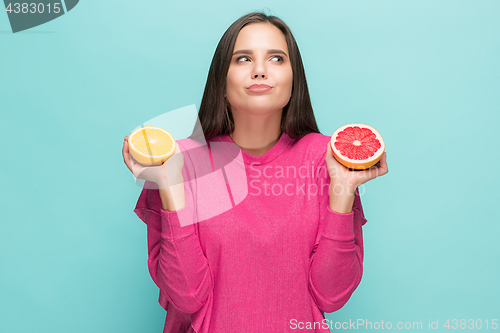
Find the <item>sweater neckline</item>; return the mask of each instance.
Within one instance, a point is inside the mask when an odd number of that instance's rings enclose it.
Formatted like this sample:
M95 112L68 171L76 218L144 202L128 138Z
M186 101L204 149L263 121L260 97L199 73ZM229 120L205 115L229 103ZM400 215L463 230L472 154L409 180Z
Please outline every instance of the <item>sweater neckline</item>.
M260 164L265 164L270 162L280 155L291 143L294 140L288 136L284 131L280 137L278 141L264 154L260 156L255 156L248 153L242 149L238 146L234 142L228 134L221 135L215 138L216 141L223 142L227 142L233 144L241 153L244 158L244 162L248 165L253 163Z

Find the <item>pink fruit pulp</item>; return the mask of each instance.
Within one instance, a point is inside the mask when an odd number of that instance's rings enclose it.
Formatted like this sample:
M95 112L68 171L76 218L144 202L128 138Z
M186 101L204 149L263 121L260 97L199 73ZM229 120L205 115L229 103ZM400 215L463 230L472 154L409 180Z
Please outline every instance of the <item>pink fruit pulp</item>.
M381 148L381 144L374 133L369 128L361 128L357 126L352 127L348 127L338 133L334 144L336 149L339 150L342 155L353 160L364 160L371 157Z

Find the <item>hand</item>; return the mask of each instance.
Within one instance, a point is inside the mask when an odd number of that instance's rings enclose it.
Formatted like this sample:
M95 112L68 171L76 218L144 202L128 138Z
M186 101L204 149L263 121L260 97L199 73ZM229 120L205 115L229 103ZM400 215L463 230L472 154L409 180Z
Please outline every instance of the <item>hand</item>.
M173 155L168 158L162 165L154 166L144 166L134 160L129 154L128 136L126 136L124 140L123 148L122 152L124 161L128 168L137 179L141 179L156 183L160 189L167 188L169 186L175 185L182 182L182 171L184 164L184 160L183 155L177 143L176 142L176 147Z
M328 141L325 160L327 165L327 167L331 180L331 186L340 186L343 190L347 190L347 193L353 193L357 187L368 181L388 173L388 167L386 161L386 152L383 153L379 161L373 166L368 169L361 171L352 171L338 162L333 155L330 145Z

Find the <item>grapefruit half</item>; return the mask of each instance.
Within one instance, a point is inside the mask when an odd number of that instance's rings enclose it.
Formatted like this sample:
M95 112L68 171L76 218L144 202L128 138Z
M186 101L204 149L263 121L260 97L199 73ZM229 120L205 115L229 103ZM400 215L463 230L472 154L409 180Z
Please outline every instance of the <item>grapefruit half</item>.
M135 130L130 134L128 139L130 155L139 163L148 166L160 165L171 156L172 156L175 150L176 143L172 135L162 128L150 126L144 126Z
M351 123L338 128L333 134L331 138L330 144L334 157L343 165L349 168L357 170L362 170L367 169L374 165L380 160L385 148L384 142L379 132L369 125L358 123Z

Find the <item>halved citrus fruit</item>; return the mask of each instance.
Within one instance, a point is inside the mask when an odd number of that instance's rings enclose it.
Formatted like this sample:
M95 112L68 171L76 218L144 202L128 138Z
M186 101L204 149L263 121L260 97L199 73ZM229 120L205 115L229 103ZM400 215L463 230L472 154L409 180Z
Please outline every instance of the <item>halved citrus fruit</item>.
M334 157L343 165L349 168L357 170L362 170L367 169L376 164L379 160L384 152L385 146L384 142L379 132L369 125L357 123L351 123L343 126L337 129L333 134L331 138L330 144Z
M171 134L162 128L150 126L144 126L135 130L130 134L128 139L129 147L129 151L131 155L138 163L149 166L160 165L171 156L172 156L175 150L176 143Z

